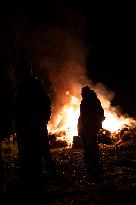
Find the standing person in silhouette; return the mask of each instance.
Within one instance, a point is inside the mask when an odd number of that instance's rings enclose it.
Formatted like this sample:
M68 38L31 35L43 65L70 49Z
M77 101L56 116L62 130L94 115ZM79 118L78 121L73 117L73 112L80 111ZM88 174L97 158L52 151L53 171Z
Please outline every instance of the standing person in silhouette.
M43 135L43 129L48 129L42 127L47 125L47 124L51 114L51 102L49 96L45 92L40 80L34 77L32 71L31 66L24 52L21 53L21 58L18 63L16 67L16 75L18 82L18 86L17 93L15 99L15 111L16 115L15 120L15 125L17 137L18 147L19 163L22 176L24 181L25 189L31 187L34 191L38 191L42 179L43 169L43 161L42 159L44 155L48 154L48 161L51 160L50 165L52 161L52 156L50 151L48 139L48 133ZM45 145L42 143L46 141ZM42 139L45 138L45 140ZM43 152L44 149L44 153Z
M2 54L0 54L0 149L1 149L1 141L10 136L10 133L12 129L13 115L13 97L12 82L11 78L10 78L8 73L9 65L6 55ZM4 176L5 176L4 171L4 163L2 159L2 154L1 150L0 151L0 184L3 184Z
M99 99L97 97L96 93L87 86L84 86L81 91L82 99L80 106L79 128L79 135L80 135L83 147L84 159L85 164L88 172L94 177L99 177L100 171L100 170L99 149L97 141L97 135L100 129L101 127L102 129L102 122L104 119L104 111L101 105L101 103Z

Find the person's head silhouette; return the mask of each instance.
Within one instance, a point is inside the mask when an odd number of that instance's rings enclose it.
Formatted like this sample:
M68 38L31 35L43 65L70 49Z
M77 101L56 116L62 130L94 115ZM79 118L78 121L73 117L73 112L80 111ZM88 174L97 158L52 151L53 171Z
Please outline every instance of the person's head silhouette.
M96 94L93 89L92 91L89 86L86 86L82 88L81 92L82 98L86 98L87 97L92 96L96 97Z

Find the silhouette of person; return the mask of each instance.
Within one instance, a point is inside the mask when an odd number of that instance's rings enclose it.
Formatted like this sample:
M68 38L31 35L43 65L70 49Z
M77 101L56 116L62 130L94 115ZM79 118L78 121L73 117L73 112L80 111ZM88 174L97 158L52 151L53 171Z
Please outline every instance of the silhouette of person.
M51 102L49 97L44 90L44 89L40 80L34 77L32 71L31 66L24 52L21 53L21 58L15 69L16 69L16 75L18 82L18 87L15 99L15 126L17 137L18 146L19 164L23 180L25 185L29 187L29 184L34 191L38 191L42 179L43 173L43 162L42 158L45 158L45 155L48 155L48 162L51 161L50 164L52 163L52 157L49 146L47 127L48 120L50 119L51 111ZM46 133L43 134L43 130L46 130Z
M4 162L2 159L1 145L1 141L10 136L10 133L12 129L13 115L13 98L12 85L12 81L9 76L8 70L9 68L9 64L8 59L5 55L1 53L0 56L0 184L2 184L4 179L5 174L4 173Z
M80 115L78 123L79 131L79 135L80 135L83 148L83 152L84 160L87 170L93 177L99 177L100 171L101 170L100 166L99 153L99 149L97 141L97 136L98 132L102 126L102 122L104 119L104 111L101 105L101 103L99 99L97 97L96 93L87 86L83 87L81 92L82 98L80 106Z

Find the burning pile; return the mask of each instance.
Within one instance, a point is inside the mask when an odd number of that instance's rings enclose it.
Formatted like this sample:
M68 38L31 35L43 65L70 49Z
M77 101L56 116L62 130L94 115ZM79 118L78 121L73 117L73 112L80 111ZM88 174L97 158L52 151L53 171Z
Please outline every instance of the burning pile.
M79 115L80 113L79 106L80 108L80 101L77 97L73 96L71 96L70 101L65 104L64 106L57 115L56 119L55 117L55 122L54 120L53 122L54 118L51 118L50 122L49 120L48 128L49 134L54 134L58 136L58 139L65 140L67 141L69 145L71 145L73 140L73 136L77 136L78 134L78 127L77 127ZM69 95L69 93L67 90L66 94Z
M80 106L81 98L76 97L71 95L68 99L69 99L65 104L60 110L58 113L53 113L53 114L49 122L48 127L49 135L50 135L54 134L57 138L57 140L63 140L67 141L69 147L70 146L71 146L73 141L73 137L78 135L78 129L77 125L80 112ZM106 130L109 131L112 138L117 136L120 131L121 130L125 128L126 126L134 128L136 125L136 121L132 118L125 116L121 115L118 110L110 106L107 106L107 101L101 95L100 98L105 114L105 119L102 124L103 129L103 133L105 129ZM69 97L70 93L68 90L66 93L67 97L68 95Z
M93 51L91 50L92 46L88 45L84 37L86 29L86 24L84 18L74 15L75 24L77 26L74 33L73 26L71 27L70 32L67 28L67 22L66 24L66 28L61 28L60 22L55 26L48 26L43 29L33 35L31 41L35 44L32 46L34 54L39 62L39 67L36 68L42 80L45 85L45 90L48 89L53 104L52 109L52 115L48 125L48 130L50 135L54 135L58 139L67 141L70 146L73 140L73 136L78 136L77 126L79 114L79 108L81 99L81 95L80 91L83 86L88 86L95 90L96 93L102 104L102 106L105 112L105 119L103 122L103 129L109 130L112 134L117 133L119 129L123 129L126 124L131 127L135 126L136 124L135 120L127 116L122 115L118 109L110 105L111 101L114 96L113 92L106 89L105 86L100 83L94 84L91 79L91 65L89 62L87 65L87 61L92 58ZM79 18L80 20L80 28L79 25ZM62 18L64 24L64 19ZM81 22L83 23L81 27Z

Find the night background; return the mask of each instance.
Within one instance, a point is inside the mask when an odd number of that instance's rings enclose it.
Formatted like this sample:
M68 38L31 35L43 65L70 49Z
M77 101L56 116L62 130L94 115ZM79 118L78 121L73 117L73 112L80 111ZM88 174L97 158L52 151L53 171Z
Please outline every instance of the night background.
M84 47L88 49L87 54L83 57L86 64L87 72L88 77L95 83L101 82L103 84L110 90L114 92L115 96L113 100L113 105L119 105L123 111L123 112L135 117L136 111L135 104L136 100L135 93L135 49L136 45L135 36L135 20L134 5L130 3L99 3L91 1L70 1L64 0L39 1L35 2L29 1L17 1L5 1L1 2L0 12L1 18L0 17L1 31L0 36L1 44L1 48L7 51L9 56L11 56L10 63L14 59L19 48L24 46L29 50L35 61L41 61L41 58L46 56L50 58L50 55L52 61L56 60L58 64L63 64L66 58L72 58L69 54L73 55L71 51L63 53L63 49L67 50L70 43L77 45L76 46L74 53L76 52L73 62L77 58L81 48L78 48L78 40L82 43ZM68 41L72 38L74 39L70 42Z
M127 2L120 3L115 1L111 2L100 2L83 0L48 0L28 1L6 0L0 2L0 53L5 53L8 58L10 73L14 89L14 68L21 48L25 48L29 55L33 68L43 81L45 86L51 95L52 102L58 106L63 106L65 102L64 91L71 90L71 95L76 95L76 87L83 85L89 82L94 88L99 88L112 105L120 108L123 114L127 114L131 117L136 118L136 106L135 83L136 49L135 12L135 8L134 3ZM101 133L99 140L100 146L100 157L103 167L103 180L102 184L90 181L90 177L86 173L83 161L83 155L80 142L75 149L67 147L66 141L56 141L51 135L50 141L53 158L56 164L57 176L55 179L47 179L47 183L43 189L42 204L57 205L57 204L72 205L84 204L89 205L102 205L117 204L126 205L134 204L136 189L136 129L129 129L129 128L118 133L115 139L109 137L110 132ZM0 192L18 193L18 186L20 182L18 176L18 162L17 145L15 133L11 133L11 138L2 141L2 152L5 165L6 179L6 191L0 187ZM47 204L47 197L49 200Z

